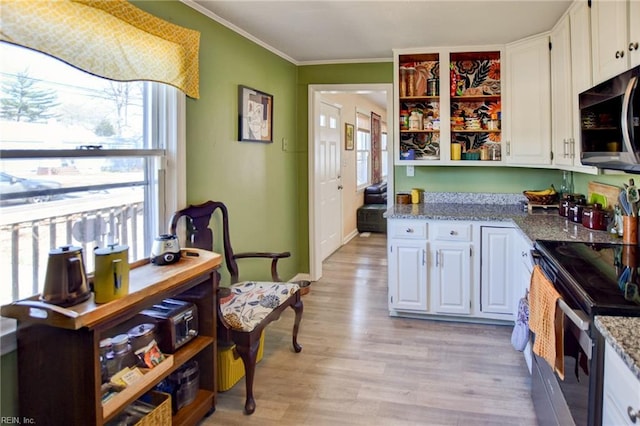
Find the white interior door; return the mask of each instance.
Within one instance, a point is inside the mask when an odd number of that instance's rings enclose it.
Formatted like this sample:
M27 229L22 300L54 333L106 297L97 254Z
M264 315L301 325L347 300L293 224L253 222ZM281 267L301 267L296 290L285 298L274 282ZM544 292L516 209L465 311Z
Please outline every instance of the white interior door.
M321 102L318 120L319 130L319 139L316 145L316 164L318 173L320 202L319 210L320 230L320 252L322 261L340 247L342 239L341 233L342 207L341 193L340 158L341 141L340 108Z

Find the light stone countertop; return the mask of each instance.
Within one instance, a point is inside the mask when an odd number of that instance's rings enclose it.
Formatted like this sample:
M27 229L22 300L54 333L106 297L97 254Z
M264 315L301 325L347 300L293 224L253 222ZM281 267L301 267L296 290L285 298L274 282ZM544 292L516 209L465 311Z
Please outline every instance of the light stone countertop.
M596 328L599 330L605 339L621 357L635 376L640 380L640 317L601 316L596 316L595 321Z
M480 204L427 202L420 204L397 204L389 208L384 215L388 219L452 220L475 221L502 221L514 223L532 243L537 239L546 240L574 241L606 243L622 243L622 239L605 231L591 230L581 225L570 221L558 215L557 210L550 210L545 213L527 213L521 204Z

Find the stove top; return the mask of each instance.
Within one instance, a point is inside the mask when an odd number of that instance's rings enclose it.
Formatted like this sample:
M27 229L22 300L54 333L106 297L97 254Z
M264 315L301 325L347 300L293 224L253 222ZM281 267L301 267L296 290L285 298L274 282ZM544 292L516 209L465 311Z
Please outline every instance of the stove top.
M571 294L561 293L565 299L569 297L591 315L609 315L640 316L640 247L633 245L625 245L602 243L591 243L556 241L536 241L535 245L542 256L542 267L553 281L561 281L560 285Z

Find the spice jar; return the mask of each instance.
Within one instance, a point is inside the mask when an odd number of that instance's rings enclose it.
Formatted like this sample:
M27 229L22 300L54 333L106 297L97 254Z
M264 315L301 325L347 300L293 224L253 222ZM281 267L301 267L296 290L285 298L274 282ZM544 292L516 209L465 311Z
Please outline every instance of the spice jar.
M409 128L409 114L408 110L401 110L400 113L400 126L401 130L408 130Z
M495 114L491 114L491 118L488 124L488 130L496 131L499 130L499 124L498 115L494 113Z
M480 160L484 161L489 160L489 148L486 146L481 146L480 149Z
M422 130L422 115L419 111L415 110L410 113L411 114L409 118L409 130Z

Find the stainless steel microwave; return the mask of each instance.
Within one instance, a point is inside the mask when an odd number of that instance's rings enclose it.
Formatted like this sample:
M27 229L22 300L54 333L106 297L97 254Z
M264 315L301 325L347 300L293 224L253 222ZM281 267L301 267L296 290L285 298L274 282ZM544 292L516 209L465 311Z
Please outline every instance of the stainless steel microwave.
M640 65L627 71L584 92L579 95L579 101L581 125L581 161L583 165L595 166L601 169L621 170L629 173L640 174Z

